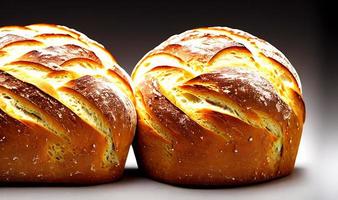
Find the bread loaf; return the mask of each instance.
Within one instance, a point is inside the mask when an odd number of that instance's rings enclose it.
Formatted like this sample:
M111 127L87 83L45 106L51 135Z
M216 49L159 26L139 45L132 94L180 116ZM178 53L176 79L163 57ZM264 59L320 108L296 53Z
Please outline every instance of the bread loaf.
M168 183L182 185L208 186L213 185L238 185L264 181L287 175L293 170L300 140L305 116L305 108L303 100L300 80L294 68L282 53L268 43L254 36L242 31L223 27L210 27L191 30L171 37L142 58L133 71L132 76L135 86L136 109L139 115L137 131L134 146L139 167L152 178Z
M62 26L42 24L26 26L9 26L0 28L0 182L37 182L90 184L117 180L122 174L128 151L133 138L136 124L136 113L133 105L134 97L128 76L104 47L79 32Z

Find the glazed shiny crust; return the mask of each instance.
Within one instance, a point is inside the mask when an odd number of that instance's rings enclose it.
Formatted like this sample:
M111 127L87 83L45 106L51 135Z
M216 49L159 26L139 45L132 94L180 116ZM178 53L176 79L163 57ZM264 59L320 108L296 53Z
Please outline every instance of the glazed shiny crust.
M132 76L135 86L136 108L139 116L137 132L134 147L139 167L151 177L158 180L173 184L202 186L219 185L238 185L264 181L287 175L293 170L300 140L305 116L305 108L302 95L300 80L295 70L283 54L267 42L242 31L223 27L211 27L191 30L171 37L143 57L134 70Z
M107 182L118 179L122 174L129 148L133 138L136 125L136 113L133 103L134 99L129 77L103 46L74 30L63 26L43 24L37 24L26 26L9 26L0 28L0 182L34 182L87 184Z

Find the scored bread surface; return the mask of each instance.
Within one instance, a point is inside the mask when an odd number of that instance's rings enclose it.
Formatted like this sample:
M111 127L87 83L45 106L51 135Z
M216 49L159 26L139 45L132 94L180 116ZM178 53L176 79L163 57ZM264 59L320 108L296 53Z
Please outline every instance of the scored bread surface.
M103 46L74 30L63 26L43 24L36 24L27 26L9 26L0 28L0 182L40 182L77 183L84 184L111 181L119 178L122 174L126 158L134 133L136 122L136 113L133 105L134 99L130 79L124 70L119 66L111 55Z
M268 43L243 31L221 27L211 27L191 30L171 37L143 57L136 66L132 74L135 87L136 108L139 115L137 132L134 146L138 163L141 169L155 179L175 184L192 185L228 185L245 184L267 180L289 174L293 170L305 116L305 108L303 100L300 80L294 68L282 53Z

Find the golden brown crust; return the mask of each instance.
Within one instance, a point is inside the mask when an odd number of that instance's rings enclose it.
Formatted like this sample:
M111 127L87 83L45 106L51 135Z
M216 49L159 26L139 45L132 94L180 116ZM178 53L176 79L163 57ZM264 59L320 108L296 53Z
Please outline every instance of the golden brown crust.
M152 177L175 184L184 184L188 185L193 184L203 185L212 184L240 184L259 181L263 178L273 176L273 171L268 167L266 154L275 138L267 131L251 127L237 119L220 113L209 111L203 111L203 115L207 120L217 122L217 126L225 132L230 140L226 140L216 134L205 129L192 120L186 115L167 100L163 95L153 93L148 91L153 91L154 88L141 88L142 94L146 97L145 103L153 118L171 131L175 142L169 145L162 142L163 140L156 139L163 151L169 151L165 154L161 154L149 147L145 138L150 137L146 131L141 130L142 126L138 129L139 133L138 138L145 143L136 143L143 146L136 149L142 149L141 153L146 154L138 160L141 166L154 168L145 170ZM159 167L159 163L153 166L149 165L160 160L163 162L170 162L170 167ZM156 157L147 155L148 151L157 152L162 159L157 160ZM249 173L245 176L242 176L242 171ZM254 160L250 159L253 155L258 159ZM264 174L257 173L264 170ZM227 127L223 124L229 124Z
M0 48L2 48L8 44L13 42L15 41L19 41L26 40L26 38L19 36L11 34L7 34L7 35L0 37Z
M177 185L203 186L218 185L239 185L265 181L290 174L294 166L295 161L305 116L305 109L298 76L290 63L283 54L266 42L244 32L227 28L215 27L190 30L170 38L144 56L134 69L132 77L136 85L135 91L137 110L139 115L137 133L134 143L134 148L139 166L147 174L154 179Z
M133 106L133 104L129 101L124 96L120 95L118 90L110 85L112 84L107 80L94 78L90 76L83 76L83 77L67 83L66 87L76 92L85 98L102 113L104 117L110 125L110 130L113 134L115 148L114 150L118 152L120 159L125 159L125 155L128 150L130 145L130 141L133 139L132 134L122 136L123 134L133 132L135 127L135 120L133 114L135 113L130 113Z
M21 61L28 61L41 64L52 68L53 66L57 67L61 65L66 61L68 61L75 58L86 58L93 61L101 64L99 59L93 52L80 47L75 45L66 45L62 46L51 46L44 49L31 51L25 54L21 57L18 59Z
M136 121L136 115L133 104L132 89L127 75L118 65L110 54L99 44L89 39L82 34L65 27L54 25L41 24L23 27L15 26L0 28L0 64L0 182L36 182L90 184L106 182L116 180L121 177L129 147L133 138Z
M227 98L236 103L242 108L250 112L250 110L258 110L263 112L276 121L282 121L291 115L291 109L283 102L275 91L272 85L266 80L253 71L237 68L225 68L225 69L211 73L205 73L190 80L180 87L184 90L187 90L193 93L203 93L206 95L214 93L217 98Z

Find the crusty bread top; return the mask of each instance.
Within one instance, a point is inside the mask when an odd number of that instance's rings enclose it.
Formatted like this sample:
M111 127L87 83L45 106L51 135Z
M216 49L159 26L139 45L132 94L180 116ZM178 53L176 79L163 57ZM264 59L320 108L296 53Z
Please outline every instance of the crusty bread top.
M222 27L209 27L190 30L171 37L144 56L137 65L132 74L132 78L136 85L142 80L146 73L159 66L168 66L179 67L192 74L191 78L207 73L213 73L228 67L237 67L252 71L267 80L272 87L270 92L276 93L282 101L286 103L296 114L302 124L305 118L305 109L302 94L301 83L298 74L286 57L278 50L267 42L243 31ZM245 79L245 76L239 79ZM253 80L247 80L248 83Z
M75 59L81 61L90 63L88 65L96 70L102 68L104 69L102 73L106 73L112 76L111 73L115 73L131 91L130 79L128 75L116 62L112 55L100 44L90 39L83 34L73 29L63 26L47 24L33 24L35 25L23 26L10 26L0 27L0 65L7 64L16 61L28 61L43 65L49 68L61 70L62 66L69 65ZM121 87L124 91L127 88ZM132 94L128 96L132 99ZM126 92L129 93L128 89Z
M224 144L248 142L247 137L259 130L262 136L268 135L271 140L267 146L260 146L261 150L268 149L263 160L258 161L267 163L274 173L285 172L293 168L305 116L305 106L303 100L300 80L295 70L282 53L268 43L242 31L223 27L212 27L190 30L173 36L152 50L141 59L131 75L135 85L136 108L139 115L139 124L149 129L167 144L174 146L178 142L185 141L189 144L202 143L203 138L217 135ZM188 153L197 151L190 148L183 145ZM242 154L243 158L252 159L246 157L247 155ZM243 136L235 139L234 135ZM248 148L244 144L242 148ZM201 148L207 148L202 145Z
M110 53L100 44L88 38L84 35L74 30L63 26L46 24L36 24L27 26L9 26L0 28L0 109L12 118L22 121L30 121L30 123L36 124L67 140L75 125L75 119L79 118L91 126L105 137L107 144L103 162L109 165L118 163L124 159L135 128L136 120L136 114L133 104L134 98L129 76L116 62ZM121 136L124 132L127 136Z

